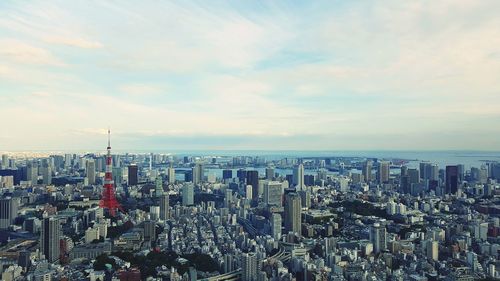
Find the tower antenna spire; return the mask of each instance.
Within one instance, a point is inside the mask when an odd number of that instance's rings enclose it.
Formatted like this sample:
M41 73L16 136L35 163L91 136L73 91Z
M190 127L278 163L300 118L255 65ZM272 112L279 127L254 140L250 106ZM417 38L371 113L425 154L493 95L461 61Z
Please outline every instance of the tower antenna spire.
M110 141L110 130L108 127L108 143L106 159L106 167L103 187L102 196L99 204L101 208L103 208L107 210L110 216L115 216L118 209L119 210L124 211L116 198L114 183L112 173L112 159Z

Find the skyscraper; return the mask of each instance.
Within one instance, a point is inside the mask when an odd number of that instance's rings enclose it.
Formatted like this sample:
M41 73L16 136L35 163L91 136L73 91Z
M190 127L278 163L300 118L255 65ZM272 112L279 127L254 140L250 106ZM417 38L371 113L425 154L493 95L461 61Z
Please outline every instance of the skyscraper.
M170 216L169 211L169 196L167 192L160 197L160 205L159 203L160 211L160 219L164 221L169 219Z
M253 192L252 189L253 189L252 185L246 185L245 190L245 195L246 199L251 200L252 200L253 196Z
M43 183L43 184L48 185L52 184L52 170L50 164L47 162L46 161L43 165L42 169Z
M301 213L302 209L300 196L296 193L288 193L285 197L285 228L286 232L292 232L297 233L300 237L301 233Z
M274 168L272 167L267 167L265 171L267 181L268 180L273 180L274 176Z
M385 226L380 224L381 223L374 223L370 228L370 240L373 245L374 253L377 254L386 249L387 247L386 239L386 235L387 235Z
M431 240L427 240L426 243L425 248L426 246L426 252L427 258L434 261L438 261L439 255L439 245L438 241Z
M281 215L277 213L273 213L271 217L271 232L272 237L276 240L279 240L281 236L282 219Z
M0 201L0 229L6 229L13 223L15 218L17 217L18 207L19 202L17 198L5 197L7 198L1 198Z
M390 171L390 167L389 162L383 161L379 163L377 177L378 175L378 180L379 184L387 183L389 181Z
M155 196L158 197L162 196L164 192L163 187L163 181L161 176L157 176L155 180Z
M415 184L420 182L420 173L418 169L408 169L408 173L410 186L412 185L410 184Z
M33 162L28 163L27 168L27 181L31 181L32 186L33 185L36 185L38 182L38 163L35 161L31 161Z
M9 166L9 160L8 155L4 154L2 156L1 162L0 169L7 169Z
M117 186L122 186L123 180L123 169L120 167L113 167L112 170L113 181L116 187Z
M294 185L296 190L299 191L303 189L304 189L305 185L304 184L304 168L303 164L298 164L300 165L295 166L293 170L293 185Z
M222 175L223 179L231 179L232 177L232 170L228 169L226 169L222 171Z
M445 188L445 192L448 194L456 194L458 190L458 181L459 177L458 172L458 167L456 166L446 166L446 175Z
M192 184L186 183L182 188L182 205L185 206L190 206L194 204L194 187Z
M362 173L364 178L367 183L371 181L372 167L372 161L370 160L366 160L363 164L362 169Z
M59 259L60 247L60 227L59 220L55 218L45 218L42 222L41 232L40 239L40 250L41 252L49 262L54 262Z
M133 164L128 166L128 185L130 186L137 185L138 183L138 166L135 164Z
M86 173L89 185L94 185L96 182L96 170L95 163L94 159L88 159L88 160L86 163Z
M244 253L242 256L241 262L242 274L242 281L257 281L258 266L258 262L257 257L255 253Z
M280 207L282 206L282 202L283 188L281 183L276 181L266 181L264 184L264 201L267 205L272 206L276 206Z
M151 220L146 220L143 225L144 231L144 240L148 241L152 241L156 240L156 222L155 222Z
M192 167L193 183L196 185L200 184L203 180L204 173L203 166L202 164L198 163L197 162L193 168Z
M167 170L168 182L170 184L174 184L175 182L175 169L173 167L169 167Z
M252 171L247 171L246 176L246 181L247 185L251 185L252 187L252 199L256 201L259 197L258 189L259 185L258 171L254 170L250 170Z

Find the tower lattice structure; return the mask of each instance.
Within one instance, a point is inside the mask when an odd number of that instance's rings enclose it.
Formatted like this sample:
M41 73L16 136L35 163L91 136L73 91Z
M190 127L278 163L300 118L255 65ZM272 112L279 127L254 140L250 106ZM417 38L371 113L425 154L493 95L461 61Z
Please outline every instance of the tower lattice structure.
M106 166L104 182L102 196L100 202L100 207L108 210L109 215L114 217L118 209L122 210L121 206L117 200L116 197L113 178L112 175L112 161L110 139L110 130L108 130L108 143L106 161Z

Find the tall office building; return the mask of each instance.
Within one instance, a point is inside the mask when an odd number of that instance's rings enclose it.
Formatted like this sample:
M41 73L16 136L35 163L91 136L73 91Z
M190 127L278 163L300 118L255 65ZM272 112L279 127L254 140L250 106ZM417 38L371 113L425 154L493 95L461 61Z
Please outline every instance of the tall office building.
M195 185L201 184L203 180L204 172L203 165L199 163L196 163L194 167L192 169L193 180L192 180Z
M19 205L19 200L16 198L7 197L5 198L1 198L0 201L0 229L7 229L14 221L14 220L17 216L18 209Z
M162 196L164 192L163 187L163 181L161 176L157 176L155 180L155 196L158 197Z
M372 165L373 165L371 160L366 160L363 164L362 168L362 172L365 182L369 183L372 179Z
M457 167L458 178L458 182L461 183L464 179L465 170L465 166L462 164L458 164Z
M457 166L446 166L446 175L445 188L445 192L448 194L456 194L458 190L459 179L458 168Z
M310 208L311 206L311 193L307 190L301 190L303 191L299 191L298 193L301 199L301 204L302 208Z
M272 237L276 240L278 240L281 238L282 230L281 232L282 222L282 218L280 214L278 213L273 213L271 217L271 232Z
M120 167L113 167L112 169L112 173L113 179L115 186L122 186L123 180L123 169Z
M429 175L429 179L433 181L438 181L439 179L439 166L435 164L431 164L429 170L430 168Z
M168 182L170 184L174 184L175 182L175 169L173 167L169 167L167 170Z
M258 266L258 262L257 255L254 253L244 253L242 256L241 262L242 274L242 281L257 281Z
M301 213L302 209L300 196L296 193L288 193L285 197L285 208L284 212L285 216L285 228L286 232L292 232L297 233L300 237L301 233Z
M40 251L50 263L57 261L59 259L60 247L60 227L59 220L55 218L45 218L42 222L40 240Z
M406 166L401 166L401 171L400 173L401 177L409 175L408 174L408 167Z
M236 173L237 174L237 178L238 178L240 182L246 182L247 175L247 171L243 169L238 169Z
M164 194L160 197L160 201L159 205L160 209L160 219L164 221L169 219L170 217L169 211L170 213L169 196L167 192L166 194Z
M231 179L232 177L232 170L228 169L226 169L222 171L222 177L224 180L227 179Z
M296 190L299 191L304 189L305 188L304 179L304 168L303 164L298 164L300 165L295 166L293 170L293 185L294 185Z
M186 183L182 188L182 205L185 206L190 206L194 204L194 187L192 184Z
M43 184L45 185L49 185L52 184L52 169L49 163L44 163L42 169Z
M267 205L272 206L276 206L280 207L282 206L282 202L283 188L281 183L276 181L268 181L264 183L264 201Z
M233 201L233 191L229 188L228 187L225 191L225 206L226 208L230 207Z
M390 171L390 167L389 162L383 161L379 163L377 176L379 184L387 183L389 181Z
M429 179L429 168L431 164L428 162L421 162L420 164L419 162L419 167L420 179Z
M2 156L1 162L0 169L5 169L9 168L9 160L8 155L4 154Z
M408 169L409 182L411 186L411 184L415 184L420 182L420 173L418 169Z
M89 185L94 185L96 182L96 170L95 163L94 159L88 159L88 160L86 163L86 173Z
M31 181L32 186L33 185L36 185L38 182L38 163L35 161L31 161L33 162L28 163L27 168L27 181Z
M427 258L434 261L438 261L439 255L439 245L438 241L431 240L427 240L426 243L426 252Z
M248 200L252 200L253 196L253 192L252 189L253 189L252 185L246 185L245 190L245 198Z
M370 228L370 240L373 245L374 253L377 254L387 249L387 243L386 238L387 234L385 226L380 224L381 223L374 223Z
M224 273L226 273L230 272L234 270L233 261L233 255L229 254L225 254L224 257Z
M274 178L274 168L272 167L267 167L265 171L267 181L268 180L273 180Z
M144 240L148 241L152 241L156 240L156 222L151 220L147 220L143 222L144 234Z
M259 185L259 180L258 171L254 170L252 170L246 172L246 184L252 186L252 200L257 201L259 197L258 189Z
M128 185L130 186L137 185L138 183L138 166L135 164L133 164L128 166Z

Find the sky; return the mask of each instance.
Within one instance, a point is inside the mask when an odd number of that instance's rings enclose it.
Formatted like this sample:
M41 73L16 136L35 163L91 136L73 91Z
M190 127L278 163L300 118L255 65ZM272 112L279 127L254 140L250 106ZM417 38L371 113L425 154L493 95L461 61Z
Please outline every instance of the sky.
M0 0L0 151L106 149L107 127L112 129L112 147L120 149L170 150L427 150L500 150L500 0L387 1L150 1L14 1Z

